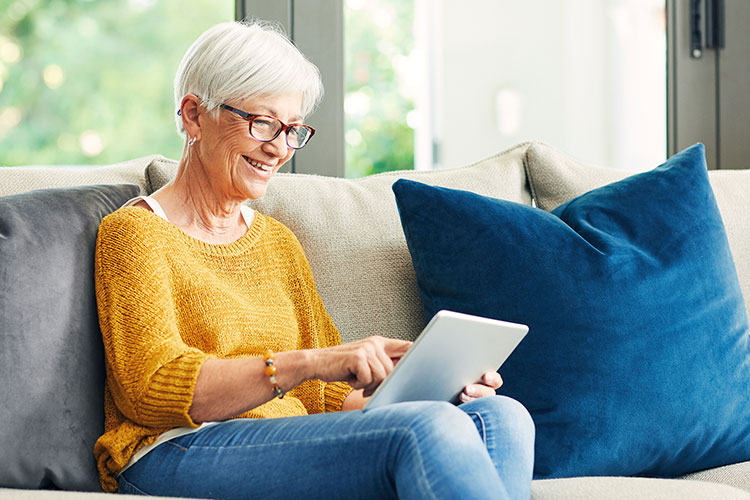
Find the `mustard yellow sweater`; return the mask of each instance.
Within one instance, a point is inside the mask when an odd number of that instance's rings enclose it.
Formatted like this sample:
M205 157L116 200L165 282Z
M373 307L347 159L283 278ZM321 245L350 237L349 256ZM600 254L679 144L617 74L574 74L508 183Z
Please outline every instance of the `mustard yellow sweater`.
M340 337L316 292L310 267L295 236L278 221L257 213L248 232L234 243L223 245L207 244L189 236L155 214L142 208L125 207L106 217L99 228L96 251L96 293L106 358L105 413L105 433L97 440L94 451L103 490L116 491L116 476L138 449L154 442L158 435L174 427L197 427L188 414L198 371L206 359L260 356L268 349L279 351L325 347L340 344ZM236 417L260 418L293 416L338 410L351 389L347 384L310 380L289 392L283 399L276 399Z

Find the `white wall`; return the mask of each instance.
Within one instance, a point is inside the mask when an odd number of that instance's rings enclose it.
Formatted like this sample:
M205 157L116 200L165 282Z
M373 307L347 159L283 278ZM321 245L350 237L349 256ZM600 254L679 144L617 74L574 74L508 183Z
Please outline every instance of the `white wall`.
M636 170L650 169L666 158L666 43L663 22L664 1L658 0L486 0L433 0L428 3L431 10L428 48L432 51L426 94L430 97L417 102L429 103L431 117L433 138L440 143L439 167L460 166L479 160L524 140L544 140L584 162Z

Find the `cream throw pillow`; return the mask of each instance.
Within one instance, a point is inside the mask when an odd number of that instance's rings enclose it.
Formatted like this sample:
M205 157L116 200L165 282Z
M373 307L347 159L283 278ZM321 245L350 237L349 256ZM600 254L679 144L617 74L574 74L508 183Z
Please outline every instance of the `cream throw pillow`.
M410 257L402 230L391 186L396 179L406 178L440 186L469 190L484 195L529 204L530 196L526 188L523 158L528 144L523 144L471 165L454 169L430 171L402 171L385 173L354 180L301 174L276 174L263 199L248 203L260 212L275 218L290 228L300 240L312 268L319 293L345 342L376 334L394 338L413 339L426 324ZM146 170L150 193L161 187L176 174L176 162L157 158Z

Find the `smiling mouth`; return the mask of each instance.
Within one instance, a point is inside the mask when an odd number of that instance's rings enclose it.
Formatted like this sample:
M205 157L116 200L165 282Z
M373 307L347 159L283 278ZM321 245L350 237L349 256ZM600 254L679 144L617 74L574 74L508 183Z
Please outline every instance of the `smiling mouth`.
M254 168L258 169L264 172L269 172L273 170L273 166L268 166L252 160L246 156L243 155L243 157L248 164Z

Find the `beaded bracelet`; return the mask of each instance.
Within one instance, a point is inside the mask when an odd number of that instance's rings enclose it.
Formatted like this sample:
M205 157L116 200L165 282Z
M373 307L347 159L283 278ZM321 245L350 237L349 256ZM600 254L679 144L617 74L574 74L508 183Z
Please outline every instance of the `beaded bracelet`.
M265 373L269 378L276 396L280 399L283 399L284 393L278 384L275 376L276 372L276 368L274 365L274 354L272 350L268 349L264 356L265 369Z

